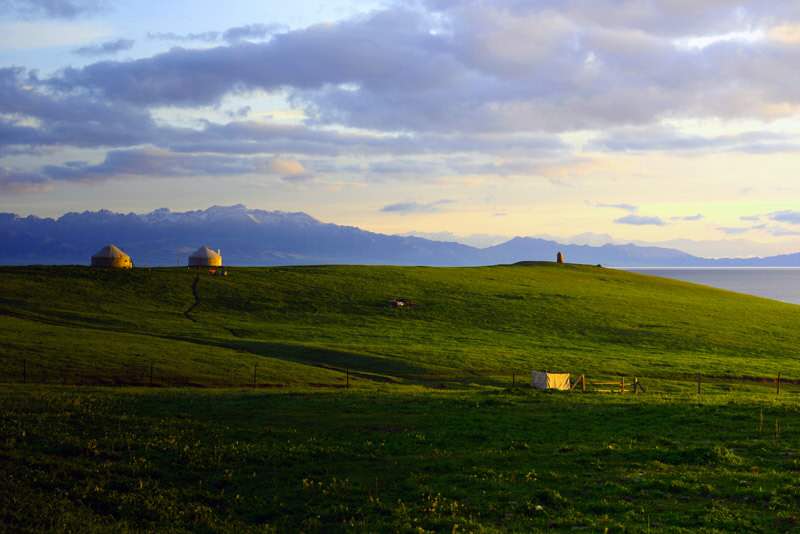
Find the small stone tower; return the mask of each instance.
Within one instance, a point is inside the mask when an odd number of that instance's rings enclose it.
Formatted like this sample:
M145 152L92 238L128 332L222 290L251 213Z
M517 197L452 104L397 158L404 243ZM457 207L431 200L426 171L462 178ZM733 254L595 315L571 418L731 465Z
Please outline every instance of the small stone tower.
M557 264L564 264L565 259L563 253L559 251L557 254L556 260Z

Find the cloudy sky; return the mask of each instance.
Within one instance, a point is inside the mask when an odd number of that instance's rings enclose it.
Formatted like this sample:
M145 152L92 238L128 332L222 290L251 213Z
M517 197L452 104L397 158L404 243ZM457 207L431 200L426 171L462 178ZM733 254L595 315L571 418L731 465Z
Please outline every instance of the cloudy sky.
M226 0L224 10L216 0L0 0L0 211L53 216L69 211L103 208L142 212L165 206L178 211L239 202L254 208L303 211L323 220L391 233L413 232L488 239L517 235L609 234L614 240L719 242L741 254L800 250L800 2L792 0L431 0L415 2L340 0Z

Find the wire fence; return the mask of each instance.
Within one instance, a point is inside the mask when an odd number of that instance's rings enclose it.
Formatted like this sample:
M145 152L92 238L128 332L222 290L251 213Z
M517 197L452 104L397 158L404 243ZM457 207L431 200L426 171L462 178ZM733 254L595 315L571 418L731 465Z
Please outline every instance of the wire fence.
M486 369L380 373L370 370L322 365L314 367L324 373L302 377L295 376L286 381L278 380L266 366L238 366L190 376L154 362L118 367L108 367L67 364L61 365L25 359L0 365L0 382L10 384L85 386L234 388L276 388L300 386L315 388L349 388L371 383L419 385L435 389L460 389L477 387L532 388L531 371L516 370ZM597 371L593 372L571 373L570 391L584 393L634 394L670 393L689 394L712 394L753 393L781 395L800 395L800 379L784 376L780 372L771 377L744 374L737 376L702 373L654 373L636 376L630 374Z

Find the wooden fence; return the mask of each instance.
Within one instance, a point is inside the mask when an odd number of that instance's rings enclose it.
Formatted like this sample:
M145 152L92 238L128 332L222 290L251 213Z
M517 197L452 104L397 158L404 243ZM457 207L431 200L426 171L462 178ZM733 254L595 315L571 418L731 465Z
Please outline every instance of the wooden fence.
M114 368L93 368L89 366L53 365L43 362L33 363L25 359L0 364L0 382L30 384L154 387L287 387L291 385L263 380L265 366L260 369L256 363L251 369L240 366L202 379L183 376L173 371L159 368L156 363L146 362L133 366ZM679 391L700 395L711 392L732 391L738 387L760 386L773 389L775 394L800 393L800 380L784 377L780 372L773 377L745 376L723 376L695 374L655 374L647 376L648 388L644 386L640 377L609 373L589 375L582 373L573 375L570 391L585 393L645 394L649 389L660 392ZM308 382L296 377L294 384L315 387L348 388L355 385L373 382L420 385L440 389L452 389L487 386L507 388L530 387L529 373L516 370L478 369L458 371L447 371L378 373L368 370L320 365L316 367L335 372L326 383L315 382L310 376Z

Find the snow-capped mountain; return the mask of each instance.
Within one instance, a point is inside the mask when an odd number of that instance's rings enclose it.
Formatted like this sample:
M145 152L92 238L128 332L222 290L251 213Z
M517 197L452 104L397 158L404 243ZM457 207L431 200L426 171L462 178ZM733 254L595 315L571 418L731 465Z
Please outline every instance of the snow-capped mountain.
M268 265L342 263L411 265L486 265L531 260L553 260L557 251L563 251L570 262L624 266L687 266L768 265L773 266L800 265L800 254L753 259L710 260L665 247L610 244L599 246L563 244L552 240L517 237L499 245L483 248L410 236L385 235L355 228L321 222L302 212L293 213L252 209L240 204L232 206L213 206L204 210L177 212L164 208L143 214L124 214L103 210L66 214L56 219L0 213L0 256L4 264L86 264L92 254L108 243L114 243L133 256L137 265L184 265L189 252L204 244L222 250L225 263L232 265Z

